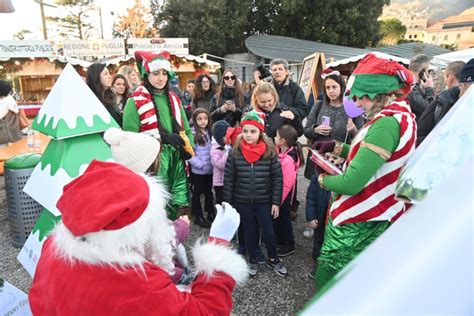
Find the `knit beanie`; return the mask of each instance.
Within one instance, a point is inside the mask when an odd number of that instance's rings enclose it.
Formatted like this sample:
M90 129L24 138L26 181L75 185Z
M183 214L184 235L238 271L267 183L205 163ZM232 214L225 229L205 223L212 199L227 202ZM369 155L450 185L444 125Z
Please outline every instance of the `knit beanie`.
M168 74L168 79L171 81L175 79L176 75L171 66L170 59L170 53L166 51L163 51L157 54L152 52L140 51L135 51L135 58L137 67L142 77L147 76L152 72L162 69L166 70Z
M144 173L151 166L158 156L160 149L160 142L155 138L143 133L126 132L116 128L109 128L104 134L104 139L111 147L112 155L114 160L135 172Z
M463 83L470 83L474 82L474 57L467 62L461 70L460 77L460 82Z
M404 99L409 94L415 83L415 79L413 73L397 62L387 59L378 57L372 53L368 53L358 64L348 81L347 89L350 98L368 96L371 100L377 95L394 93Z
M252 125L256 127L262 132L264 131L265 123L265 115L264 113L253 110L249 112L244 116L243 117L241 123L242 127L247 124L248 124Z
M227 130L230 126L225 120L220 120L216 122L215 122L212 127L212 135L219 145L224 146L225 144L224 138L226 134Z
M12 89L11 85L7 82L3 80L0 80L0 97L8 96Z

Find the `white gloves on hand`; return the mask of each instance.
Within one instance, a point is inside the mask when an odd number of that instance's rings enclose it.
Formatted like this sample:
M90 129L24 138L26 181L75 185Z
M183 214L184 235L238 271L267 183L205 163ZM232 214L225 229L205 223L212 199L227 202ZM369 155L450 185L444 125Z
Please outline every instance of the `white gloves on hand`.
M216 204L217 213L215 218L210 229L210 237L224 239L222 240L230 241L234 235L238 228L240 221L240 217L236 210L229 204L223 201L222 205Z

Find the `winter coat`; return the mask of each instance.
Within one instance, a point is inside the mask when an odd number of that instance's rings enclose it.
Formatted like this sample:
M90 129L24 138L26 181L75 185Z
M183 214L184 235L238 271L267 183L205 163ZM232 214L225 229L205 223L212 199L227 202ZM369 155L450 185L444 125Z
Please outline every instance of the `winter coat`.
M213 96L211 100L211 104L209 109L213 122L217 122L219 120L225 120L231 126L235 126L236 122L240 122L243 112L242 110L246 107L248 103L248 99L244 96L244 104L240 104L240 100L235 96L235 92L227 92L231 89L224 89L219 99L217 95ZM221 109L222 105L228 100L231 100L235 103L236 109L234 112L230 111L222 112Z
M280 205L282 201L282 174L280 162L277 156L267 159L261 159L252 164L247 162L241 152L240 147L229 154L226 165L224 180L223 196L223 200L231 204L236 202L248 204L263 203L270 203L273 205Z
M407 95L406 100L410 105L412 113L416 114L416 121L418 122L421 117L423 112L434 99L435 97L435 91L431 88L426 88L424 94L422 91L419 84L416 84L411 92Z
M265 131L266 135L273 139L275 138L277 130L282 126L286 124L292 125L296 130L300 137L303 133L303 128L302 121L295 114L295 117L292 121L279 115L284 111L290 110L286 105L281 105L281 107L278 103L272 112L268 112L262 111L265 115Z
M197 99L199 98L194 97L192 102L193 106L194 109L199 108L203 108L209 110L210 108L211 100L213 96L213 92L209 91L204 95L204 97Z
M19 116L19 110L16 102L13 97L9 96L0 99L0 144L6 144L16 142L22 138L20 129Z
M224 174L227 160L228 156L228 152L226 151L224 146L221 146L213 137L211 145L211 162L213 166L213 186L224 186Z
M278 154L280 161L282 171L283 181L282 199L282 203L285 201L289 194L293 194L296 183L297 176L298 170L301 164L301 161L298 155L296 147L293 146L285 151Z
M276 83L273 79L272 82L278 93L279 101L281 105L286 105L301 121L307 116L308 112L308 108L306 99L303 91L300 86L288 78L281 84Z
M417 145L421 144L428 135L432 130L441 120L457 101L459 98L459 94L460 92L459 87L453 87L449 89L442 92L436 97L434 101L430 103L421 116L418 120L417 129Z
M211 149L210 136L206 130L205 141L205 145L201 146L196 141L194 146L195 156L188 160L188 162L191 166L192 173L200 175L210 175L213 171L213 167L211 161L211 156L210 151ZM191 127L192 132L195 137L195 129Z

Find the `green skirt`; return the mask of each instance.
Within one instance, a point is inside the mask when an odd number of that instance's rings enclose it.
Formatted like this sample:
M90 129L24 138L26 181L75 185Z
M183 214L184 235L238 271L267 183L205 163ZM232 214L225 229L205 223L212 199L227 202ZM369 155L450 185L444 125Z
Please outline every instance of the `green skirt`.
M169 145L163 145L160 154L160 163L157 176L164 184L168 190L171 196L167 208L168 216L171 220L175 220L177 217L179 207L189 206L189 191L188 180L185 167L185 161L181 158L177 149Z
M326 226L324 243L321 250L321 254L318 259L318 266L315 280L317 289L321 289L331 278L341 270L354 258L385 231L387 230L391 223L386 221L378 221L364 222L334 226L331 218L329 215L329 221Z

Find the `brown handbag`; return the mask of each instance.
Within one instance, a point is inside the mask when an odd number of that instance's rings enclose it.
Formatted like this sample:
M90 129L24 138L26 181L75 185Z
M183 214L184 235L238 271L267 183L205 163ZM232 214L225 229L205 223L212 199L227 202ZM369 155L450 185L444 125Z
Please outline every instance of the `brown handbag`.
M19 121L20 129L23 129L29 126L30 124L29 120L28 119L24 110L25 109L20 109L18 115L19 113Z

